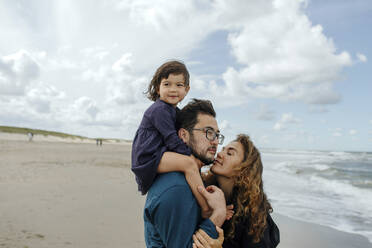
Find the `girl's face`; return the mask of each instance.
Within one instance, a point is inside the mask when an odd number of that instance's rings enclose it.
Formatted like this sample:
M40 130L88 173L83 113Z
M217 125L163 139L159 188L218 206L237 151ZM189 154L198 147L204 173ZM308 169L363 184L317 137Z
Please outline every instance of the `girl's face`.
M214 162L212 168L211 166L211 170L214 174L225 177L230 178L236 175L237 175L238 171L234 170L234 169L242 163L244 156L243 146L242 146L240 142L234 141L223 147L223 149L217 155L217 157Z
M175 106L184 99L189 90L189 86L185 86L185 82L183 74L169 74L168 78L167 79L163 78L160 83L158 91L158 93L160 96L160 100L172 105Z

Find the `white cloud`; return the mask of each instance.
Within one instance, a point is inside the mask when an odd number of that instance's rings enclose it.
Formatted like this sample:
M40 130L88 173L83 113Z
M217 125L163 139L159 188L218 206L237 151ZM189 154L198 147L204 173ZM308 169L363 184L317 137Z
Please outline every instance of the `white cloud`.
M0 119L15 123L42 123L69 129L74 133L78 130L93 134L103 132L121 137L132 137L145 109L150 103L143 94L152 75L161 63L172 58L190 59L190 65L203 64L202 57L190 58L190 54L198 48L200 43L216 32L226 32L228 48L236 63L227 65L223 72L213 72L209 75L192 75L191 90L188 97L201 96L211 99L216 106L234 106L252 101L256 98L268 98L286 101L301 101L321 109L323 105L337 103L341 97L334 90L333 83L338 79L343 68L351 64L349 53L336 50L332 40L324 35L321 26L314 26L303 12L306 2L294 0L257 1L236 0L196 1L190 0L169 2L165 0L151 1L140 0L118 1L113 0L103 1L93 0L88 2L67 0L60 2L37 3L21 2L0 3L0 45L2 53L0 57L0 114ZM269 109L262 108L257 114L258 119L272 120L275 113ZM280 131L292 122L284 116L275 126ZM23 15L27 12L33 15Z
M121 71L125 71L131 68L131 60L132 54L128 53L127 53L123 55L121 55L123 56L112 65L112 70L120 72Z
M221 134L225 136L225 139L224 144L226 144L236 138L237 133L239 133L228 120L221 120L223 121L218 121L218 126L221 133ZM217 119L218 117L218 112L217 114Z
M320 25L313 26L303 11L303 1L277 0L259 16L240 23L240 27L229 33L229 42L232 48L232 53L241 65L242 69L228 68L223 76L225 83L224 87L217 87L212 93L219 97L224 96L227 102L238 104L246 102L249 97L268 98L274 98L287 101L300 101L312 104L334 104L340 100L340 95L333 90L332 83L340 78L340 72L343 68L352 64L350 55L346 52L337 52L332 40L325 36ZM230 5L226 1L224 5Z
M24 94L26 88L31 82L39 77L40 72L40 68L35 60L27 51L23 50L19 50L18 52L6 56L0 57L0 95L20 95Z
M363 62L367 62L368 61L367 57L363 54L359 53L357 53L357 57L359 60L359 61Z
M267 135L263 135L259 137L258 140L258 145L265 145L270 144L270 137Z
M207 89L206 87L207 85L205 81L199 78L196 78L190 82L190 88L191 90L200 91L206 91ZM191 78L195 78L192 76L191 74Z
M283 115L282 113L281 119L277 122L275 124L273 128L274 130L278 131L287 129L288 125L291 124L297 124L301 123L301 120L295 117L294 117L292 113L284 113Z
M353 135L357 134L357 130L353 129L351 129L350 131L349 129L349 134L352 135Z
M230 121L224 120L220 123L219 124L219 129L222 130L227 129L231 129L231 124L228 122Z
M40 83L39 84L32 88L31 87L27 90L26 99L26 100L30 107L33 107L39 113L47 113L51 112L51 108L52 102L54 102L58 100L63 100L65 97L65 93L59 91L53 86Z
M338 132L334 132L332 135L336 137L341 137L342 135L342 133Z
M341 128L337 127L339 128L329 129L331 131L331 135L335 137L339 137L343 136L343 128Z
M269 121L274 119L275 117L275 112L270 109L269 108L267 105L262 104L262 106L261 104L258 113L257 111L256 118L259 120Z
M310 105L309 108L309 112L314 113L324 113L328 112L328 109L323 105Z
M90 47L82 49L81 53L87 57L90 58L98 60L103 60L108 54L109 56L110 51L109 51L103 47Z

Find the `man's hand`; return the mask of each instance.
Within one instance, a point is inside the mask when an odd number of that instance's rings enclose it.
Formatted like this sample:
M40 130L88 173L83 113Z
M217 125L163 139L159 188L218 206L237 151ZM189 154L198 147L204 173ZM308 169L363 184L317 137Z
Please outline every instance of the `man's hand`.
M213 239L206 233L201 229L200 229L193 235L193 239L194 243L193 244L193 248L222 248L222 244L224 240L224 233L222 229L217 226L216 225L216 229L219 235L220 236L216 239Z
M221 227L223 223L226 218L226 204L224 194L221 189L213 185L211 185L206 188L199 186L198 189L201 194L206 200L208 204L212 210L213 211L211 217L210 215L210 220L217 226Z

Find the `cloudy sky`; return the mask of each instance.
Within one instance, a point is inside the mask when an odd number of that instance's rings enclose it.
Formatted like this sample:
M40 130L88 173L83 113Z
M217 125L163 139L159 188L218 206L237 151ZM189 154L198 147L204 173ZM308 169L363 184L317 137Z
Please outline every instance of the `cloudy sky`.
M110 137L132 139L144 111L151 103L143 94L157 66L170 59L178 59L185 62L191 74L191 90L181 106L191 98L208 98L214 103L221 130L229 140L241 132L250 134L259 147L272 148L372 151L372 85L371 78L372 36L370 30L372 23L372 2L368 0L249 0L189 0L175 1L159 0L155 1L139 0L33 0L0 0L0 124L60 131L92 137Z

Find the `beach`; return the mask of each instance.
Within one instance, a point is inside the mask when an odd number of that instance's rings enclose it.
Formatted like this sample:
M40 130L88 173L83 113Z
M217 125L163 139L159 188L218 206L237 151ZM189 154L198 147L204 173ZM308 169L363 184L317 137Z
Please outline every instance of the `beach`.
M143 231L143 222L142 213L145 197L138 192L134 177L130 170L130 144L125 142L111 143L105 143L101 146L97 146L94 141L88 142L76 142L35 137L30 143L25 135L8 134L0 133L0 247L14 248L71 247L84 248L107 247L111 248L128 247L132 248L145 247ZM285 216L280 213L275 213L273 217L281 231L281 242L279 247L285 248L306 247L354 247L367 248L372 246L364 236L339 231L332 228L300 221Z

